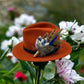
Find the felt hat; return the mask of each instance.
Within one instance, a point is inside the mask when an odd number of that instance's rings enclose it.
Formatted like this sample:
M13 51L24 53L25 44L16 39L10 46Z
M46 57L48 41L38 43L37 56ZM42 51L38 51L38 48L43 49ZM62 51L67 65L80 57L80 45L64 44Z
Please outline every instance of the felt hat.
M36 40L39 36L43 36L46 32L51 33L56 27L56 31L57 33L60 29L56 26L53 24L46 22L40 22L33 24L27 27L23 30L23 41L18 44L14 47L12 51L14 56L19 59L21 60L35 62L42 62L51 61L62 58L71 53L72 49L69 43L66 42L62 40L61 39L62 43L60 44L60 48L55 52L47 56L42 57L36 56L38 57L33 57L35 52L36 52L36 49L35 44ZM60 35L59 37L56 39L60 39Z

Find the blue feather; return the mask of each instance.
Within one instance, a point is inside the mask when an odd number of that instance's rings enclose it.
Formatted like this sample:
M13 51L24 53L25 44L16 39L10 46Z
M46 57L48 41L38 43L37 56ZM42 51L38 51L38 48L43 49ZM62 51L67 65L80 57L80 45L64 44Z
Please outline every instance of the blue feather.
M52 45L55 40L56 40L59 35L58 35L48 44L51 45Z

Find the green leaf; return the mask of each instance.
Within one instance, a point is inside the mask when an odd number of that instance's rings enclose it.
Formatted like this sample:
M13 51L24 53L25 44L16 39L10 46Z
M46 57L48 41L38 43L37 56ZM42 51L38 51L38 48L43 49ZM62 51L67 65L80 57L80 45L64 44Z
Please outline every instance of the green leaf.
M72 51L74 51L74 52L79 50L79 47L76 45L72 45Z
M72 30L70 30L68 31L69 35L73 35L74 33L73 34Z
M0 71L0 73L7 73L9 71Z
M0 62L5 58L7 53L8 53L10 49L8 48L2 55L0 59Z
M32 69L32 66L27 62L20 60L19 60L23 69L23 70L28 71L29 71L32 77L35 77L35 71L33 67Z
M2 76L1 75L4 74L8 73L8 71L0 71L0 75L1 76L0 79Z
M72 40L70 36L68 36L63 40L67 41L70 45L79 45L74 41Z
M12 80L11 76L10 78L8 77L4 77L4 81L5 80L11 83L11 84L15 84L14 80Z
M26 64L27 69L34 78L35 76L35 72L34 67L33 69L27 61Z
M83 63L84 61L84 47L80 52L79 56L80 54L80 59Z
M32 82L32 84L33 84L33 78L35 78L35 71L33 67L32 69L32 66L28 63L31 63L26 61L26 63L25 61L27 69L30 73L30 75Z
M0 84L6 84L5 80L4 79L0 79Z
M76 83L74 84L81 84L81 82L79 81Z
M82 65L80 64L78 64L75 69L77 71L79 71L81 69Z
M48 64L47 64L45 68L45 71L43 77L47 79L48 80L53 78L55 74L55 71L54 66L55 68L55 64L56 63L52 62Z
M78 66L79 60L79 56L76 57L72 60L74 63L73 69L76 69L77 64Z
M76 52L72 51L70 55L71 55L71 58L69 59L73 60L78 56L80 51L74 51Z
M31 63L26 62L21 60L19 60L21 64L23 71L24 72L29 71L30 73L30 77L32 81L33 84L33 79L35 76L35 70L32 68Z
M27 67L25 62L21 60L19 60L22 68L24 73L25 72L27 71Z

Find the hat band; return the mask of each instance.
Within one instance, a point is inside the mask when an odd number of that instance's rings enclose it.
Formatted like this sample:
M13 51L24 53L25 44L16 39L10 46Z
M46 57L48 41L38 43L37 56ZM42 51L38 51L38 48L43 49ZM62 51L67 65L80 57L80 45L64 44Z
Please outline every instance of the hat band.
M37 53L35 52L37 51L33 51L28 49L23 46L23 49L27 52L33 54ZM60 47L59 45L57 49L56 47L56 50L48 54L47 55L53 54L52 53L57 51Z
M23 49L27 52L33 54L37 53L35 52L37 51L33 51L28 49L23 46Z

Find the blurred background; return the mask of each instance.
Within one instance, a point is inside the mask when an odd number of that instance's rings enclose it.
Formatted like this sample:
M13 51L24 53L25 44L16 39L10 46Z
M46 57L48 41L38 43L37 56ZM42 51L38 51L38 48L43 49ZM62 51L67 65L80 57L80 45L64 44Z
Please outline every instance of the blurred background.
M83 24L84 22L84 0L0 0L0 22L5 22L7 23L9 19L8 18L8 8L11 7L15 8L18 12L22 14L23 13L27 13L31 15L34 15L37 20L40 21L38 20L43 21L47 21L55 23L59 23L57 22L64 20L70 21L71 20L73 21L75 19L81 24Z

